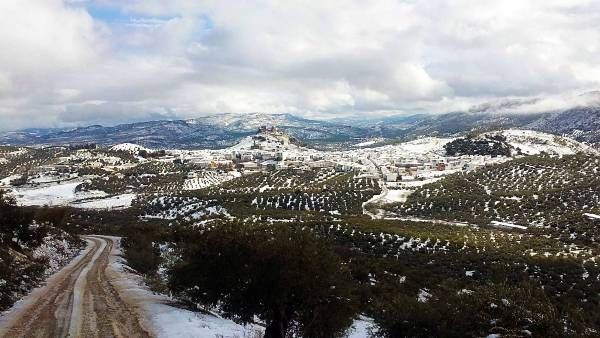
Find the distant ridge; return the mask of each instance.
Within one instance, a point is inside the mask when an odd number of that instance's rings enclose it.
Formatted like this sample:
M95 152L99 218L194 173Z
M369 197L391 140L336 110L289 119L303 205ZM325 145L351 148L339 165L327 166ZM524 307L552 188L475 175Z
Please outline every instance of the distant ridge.
M107 127L97 125L67 129L29 129L4 133L0 137L0 143L19 145L30 145L34 144L49 145L58 145L88 143L107 145L126 143L133 143L152 148L224 148L235 144L244 137L255 134L260 126L275 126L294 137L301 140L315 144L325 144L349 142L355 139L362 139L368 136L369 131L363 128L354 127L330 122L306 119L288 114L275 114L249 113L247 114L222 114L184 120L163 120L133 123Z
M328 121L308 119L286 113L276 114L258 113L236 114L221 114L183 120L164 120L133 123L107 127L96 125L78 128L36 129L27 129L0 134L0 143L16 145L57 145L91 143L110 145L125 143L133 143L152 148L222 148L234 145L241 139L255 133L262 126L275 126L301 142L316 148L332 148L357 144L375 138L386 140L406 140L422 136L456 136L472 131L484 131L514 128L530 129L568 137L595 146L600 145L600 105L578 106L573 108L543 112L524 112L520 110L528 105L538 103L534 100L479 105L467 111L433 115L422 114L410 115L399 115L373 119L339 119Z

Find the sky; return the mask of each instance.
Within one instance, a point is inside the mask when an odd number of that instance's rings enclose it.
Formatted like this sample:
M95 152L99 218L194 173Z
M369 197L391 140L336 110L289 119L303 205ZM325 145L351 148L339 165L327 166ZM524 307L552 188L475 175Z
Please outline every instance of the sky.
M170 0L1 0L0 5L0 129L7 130L29 127L57 127L96 124L108 125L132 121L185 118L222 113L282 112L323 119L353 117L366 118L392 114L431 113L462 110L481 103L506 99L540 97L550 106L566 94L600 89L600 1L588 0L447 0L368 1L360 0L281 1L271 0L235 1Z

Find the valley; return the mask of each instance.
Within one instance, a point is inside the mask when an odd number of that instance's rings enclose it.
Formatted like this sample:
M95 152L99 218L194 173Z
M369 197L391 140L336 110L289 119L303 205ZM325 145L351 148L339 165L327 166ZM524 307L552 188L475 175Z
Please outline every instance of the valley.
M398 332L468 335L544 335L577 336L597 331L599 318L592 309L599 303L600 278L598 234L600 157L596 148L564 137L527 130L510 129L452 137L423 137L410 141L380 146L363 145L341 150L318 150L304 145L275 127L263 126L231 147L216 149L155 149L133 144L37 147L1 146L1 183L11 210L38 208L62 213L49 224L70 236L79 235L88 242L88 259L93 250L110 252L114 238L89 236L100 234L115 237L126 265L90 284L91 299L108 299L107 307L115 306L135 312L140 324L114 319L126 326L101 329L111 333L141 330L152 336L175 337L196 325L206 328L203 334L261 335L277 322L266 307L252 307L253 317L243 317L240 311L253 299L269 299L260 289L271 282L282 287L276 303L288 298L294 309L285 320L291 323L303 323L304 310L321 308L308 297L295 300L281 284L296 263L307 269L333 269L327 277L310 272L292 277L299 281L311 276L317 279L309 292L324 292L319 285L340 285L321 295L346 299L336 305L341 317L327 326L351 337L374 336L396 336ZM6 317L37 322L28 326L40 333L70 331L77 318L60 315L65 324L58 326L18 314L20 306ZM277 272L256 285L254 261L243 260L267 254ZM55 297L67 297L82 270L67 267L49 280L71 280L70 286ZM167 318L176 312L190 320L172 325L154 318ZM252 286L252 293L231 294L240 279ZM227 272L219 268L223 253L233 247ZM129 280L127 288L99 295L95 294ZM446 317L465 318L460 324L443 324ZM115 253L101 253L97 262L106 263ZM101 323L81 321L78 331ZM220 302L239 298L241 308ZM111 269L89 266L90 273ZM139 299L124 307L113 304ZM320 252L321 264L310 252ZM213 284L214 279L222 281L224 289ZM263 236L282 238L273 243ZM25 256L33 245L22 246ZM313 285L302 282L295 290ZM201 310L197 314L188 310L189 306ZM69 262L63 259L53 271ZM86 321L98 315L85 314ZM205 277L193 277L201 270ZM140 290L130 295L126 290Z
M0 338L555 338L600 338L600 13L600 1L582 0L443 1L230 1L0 0Z

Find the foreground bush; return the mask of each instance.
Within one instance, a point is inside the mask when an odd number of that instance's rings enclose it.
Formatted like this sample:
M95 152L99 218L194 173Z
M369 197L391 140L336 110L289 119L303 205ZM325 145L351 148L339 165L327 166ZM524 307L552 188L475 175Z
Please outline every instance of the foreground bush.
M182 294L191 301L210 306L218 306L225 316L243 324L251 323L256 316L267 324L265 337L284 337L293 334L309 337L340 337L351 323L356 310L350 275L337 256L312 234L295 228L277 228L265 229L235 225L222 225L187 240L181 249L182 261L171 269L169 282L172 289Z

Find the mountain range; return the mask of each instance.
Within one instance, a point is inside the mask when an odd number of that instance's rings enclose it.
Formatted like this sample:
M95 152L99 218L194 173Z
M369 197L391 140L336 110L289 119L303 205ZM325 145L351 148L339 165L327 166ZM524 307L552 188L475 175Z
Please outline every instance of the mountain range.
M385 142L402 141L425 135L432 136L442 136L457 135L476 130L480 131L513 128L531 129L570 137L589 144L596 145L600 144L600 104L595 104L535 112L527 111L528 107L538 102L529 100L505 102L476 106L466 111L433 115L427 114L390 116L376 119L350 120L337 119L332 121L327 121L303 118L290 114L249 113L245 114L220 114L184 120L162 120L107 126L94 125L76 128L41 129L27 129L0 134L0 143L18 145L55 145L93 143L107 145L122 143L134 143L153 148L220 148L233 145L243 137L254 134L262 126L274 126L305 144L319 148L332 148L360 143L368 139L377 138Z
M222 114L184 120L164 120L134 123L107 127L98 125L77 128L41 129L27 129L8 132L0 135L0 143L19 145L55 145L92 143L108 145L122 143L134 143L153 148L220 148L230 146L238 142L243 137L255 134L261 126L274 126L303 142L315 145L339 144L356 140L362 140L370 136L371 131L365 128L324 121L306 119L289 114L277 114L249 113L247 114Z

